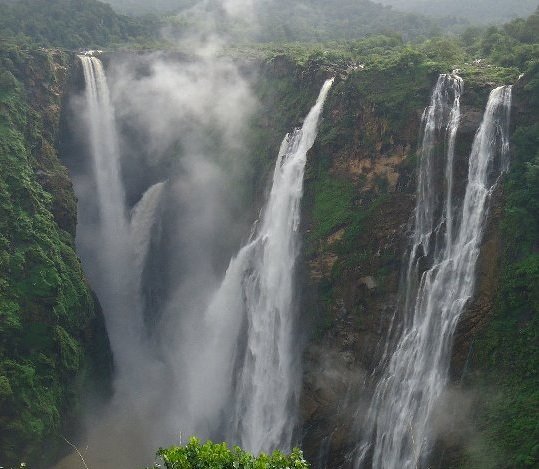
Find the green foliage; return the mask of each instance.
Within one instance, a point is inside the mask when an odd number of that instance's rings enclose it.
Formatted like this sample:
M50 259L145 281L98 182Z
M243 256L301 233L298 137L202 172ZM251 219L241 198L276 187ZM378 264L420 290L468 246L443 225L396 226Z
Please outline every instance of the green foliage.
M18 0L14 2L3 0L0 4L0 38L10 38L18 42L23 43L70 48L82 48L103 47L131 41L145 42L156 37L159 22L154 18L135 19L116 14L109 5L95 0Z
M439 34L444 29L449 29L462 22L448 19L442 23L417 15L398 12L369 0L340 0L338 4L321 0L308 0L301 2L292 2L285 0L278 0L254 2L253 8L256 21L250 21L243 18L231 18L224 14L221 3L216 0L211 0L205 3L205 8L187 9L171 19L171 25L179 27L180 32L212 32L216 27L218 32L231 38L237 42L259 42L263 43L280 42L320 42L338 40L353 40L375 34L395 32L409 40L414 40ZM213 22L207 19L212 15Z
M312 213L313 221L313 228L308 237L313 241L325 239L329 235L350 222L353 216L353 205L354 187L352 183L348 181L331 178L327 175L323 175L321 178L317 179L313 190L314 197Z
M237 447L229 449L226 443L216 444L209 441L203 444L197 439L192 437L187 445L174 447L166 449L160 449L157 454L162 458L167 469L309 469L309 465L304 459L300 450L294 449L290 455L285 455L277 450L269 456L263 453L258 456L254 456Z
M0 50L0 66L4 70L0 95L0 260L0 464L15 464L22 458L30 463L41 464L55 451L55 444L48 444L45 452L42 445L57 433L66 419L66 410L76 407L77 381L82 374L88 360L84 337L95 319L95 306L75 252L73 236L59 228L54 212L55 196L44 190L35 173L60 174L64 171L54 152L43 152L48 138L53 138L54 129L43 127L47 116L38 114L33 107L58 105L50 95L39 96L34 89L26 88L24 81L39 80L42 86L55 87L52 58L42 52L28 52L13 47Z
M531 70L536 63L539 55L539 9L526 19L517 19L501 27L490 27L485 30L474 28L463 33L462 40L462 45L468 54L474 58L483 58L486 62L483 67L493 64L505 67L516 67L522 71Z
M468 0L380 0L380 3L392 5L397 9L414 12L435 17L457 17L464 18L473 23L484 23L502 22L510 20L516 16L524 16L528 15L536 8L537 4L536 0L475 0L471 2Z
M471 447L465 467L479 467L494 447L499 460L489 467L512 468L536 467L539 463L539 428L536 421L539 410L539 195L539 123L535 114L529 122L520 123L512 137L513 154L512 169L505 185L506 201L502 230L504 243L504 249L499 292L493 318L475 344L473 367L474 373L467 378L468 384L476 386L483 390L481 402L476 410L478 423L482 437L482 444ZM524 96L528 103L538 99L533 87L524 87ZM530 83L537 77L529 77Z
M197 0L153 0L151 3L146 0L108 0L104 3L110 4L115 10L123 13L129 15L160 14L172 14L193 6Z

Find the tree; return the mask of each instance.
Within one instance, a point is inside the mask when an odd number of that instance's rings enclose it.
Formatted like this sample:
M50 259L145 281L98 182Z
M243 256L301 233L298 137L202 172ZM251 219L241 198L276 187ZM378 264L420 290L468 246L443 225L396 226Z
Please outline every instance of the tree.
M309 469L310 465L304 460L302 452L298 449L294 449L290 455L286 455L277 450L270 455L263 453L256 457L237 447L229 448L226 443L217 444L210 441L202 444L199 439L192 437L186 446L176 446L166 449L160 449L157 454L163 461L167 469Z

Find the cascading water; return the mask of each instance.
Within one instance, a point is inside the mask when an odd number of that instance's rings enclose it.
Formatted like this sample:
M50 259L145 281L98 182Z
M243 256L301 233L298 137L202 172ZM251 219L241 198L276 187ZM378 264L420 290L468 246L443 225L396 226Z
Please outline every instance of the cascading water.
M140 289L141 276L149 249L153 227L156 221L156 213L165 188L165 182L161 182L155 184L148 189L137 204L132 210L130 219L131 245L133 246L135 258L135 270L139 278L137 279L138 291Z
M303 192L303 182L307 152L315 142L320 114L333 80L325 82L315 105L308 114L301 129L286 136L281 146L274 173L272 189L256 236L247 248L249 257L242 284L242 289L247 317L247 348L240 365L239 379L236 388L236 423L242 444L254 452L267 451L277 448L288 450L292 435L294 411L290 404L295 402L299 373L294 367L296 352L294 345L295 317L293 313L295 261L299 252L298 231L300 220L300 204Z
M230 263L223 281L205 314L203 349L192 357L200 363L187 378L195 413L212 417L210 421L216 422L219 414L231 406L233 414L226 424L227 439L255 453L277 449L287 450L291 443L297 386L300 373L294 366L296 360L294 336L295 325L293 284L295 263L298 252L298 231L306 155L314 143L321 111L333 81L328 79L323 86L317 101L305 120L303 127L286 136L281 147L274 172L272 189L260 220L255 226L250 240ZM209 383L212 383L212 395L205 400L206 392Z
M105 453L113 451L105 434L115 435L112 444L120 444L144 458L147 444L158 445L152 438L168 441L181 432L227 439L256 452L289 448L300 374L296 368L297 352L292 336L295 322L293 284L295 262L298 252L298 230L306 154L313 145L322 108L332 83L328 80L301 128L286 136L278 156L272 188L267 203L248 243L231 262L221 285L203 315L181 313L182 326L192 331L181 339L181 353L161 354L161 338L151 337L144 324L143 274L164 193L169 184L159 183L149 188L135 207L128 214L120 174L120 159L112 106L102 64L96 56L84 55L79 58L83 65L86 88L84 107L94 175L83 175L76 184L80 201L85 201L80 212L79 248L103 308L116 366L115 395L109 406L110 416L95 424L88 439L98 466L109 467L115 463L114 457L107 457ZM146 420L160 419L165 430L137 444L140 432L131 432L129 426L139 426ZM168 327L174 340L176 317L167 317L157 326L160 334ZM179 352L178 344L171 344L167 349ZM116 459L128 464L129 455ZM167 398L168 406L161 404Z
M102 63L97 57L88 54L79 56L83 67L86 88L85 93L86 126L89 146L93 167L93 184L96 188L95 207L98 215L95 221L80 210L81 227L78 231L78 243L82 258L93 286L103 307L107 324L107 328L118 371L133 369L137 359L125 345L126 341L138 343L141 332L141 321L132 312L135 306L132 293L136 287L134 281L130 240L130 232L120 171L120 155L113 108L105 74ZM85 200L92 200L91 189L78 187L78 198ZM89 193L80 194L81 189Z
M127 224L126 220L124 195L120 178L119 149L113 110L106 78L101 61L96 57L88 55L80 55L80 59L82 64L86 87L85 92L87 115L87 126L96 182L100 221L104 227L102 231L110 234L117 230L126 231ZM114 236L112 241L116 241L119 236Z
M415 223L406 278L404 311L410 311L414 306L412 302L416 301L419 260L429 255L431 248L440 251L444 246L438 238L440 221L445 220L445 246L452 239L453 221L453 183L454 155L456 136L460 119L460 98L463 88L463 82L461 77L441 74L432 93L431 103L425 110L422 118L423 126L423 137L420 150L420 160L418 178L417 199L415 211ZM445 179L445 202L440 201L439 187L443 185L441 178ZM445 155L437 151L440 142L445 140ZM411 319L412 315L406 315L404 319ZM431 242L435 242L436 246L431 246ZM441 253L437 252L437 258Z
M458 77L441 75L433 92L431 104L424 113L424 135L422 143L414 230L405 286L404 315L403 330L387 363L386 369L377 386L372 400L364 439L358 450L355 467L364 466L371 455L373 468L399 469L419 467L428 455L431 442L429 418L447 382L450 352L453 334L459 318L473 292L475 280L475 269L488 210L488 202L499 176L508 166L508 127L511 102L511 86L498 87L491 92L481 125L475 137L469 160L468 180L459 216L455 217L453 177L455 139L459 119L462 82ZM442 129L445 135L446 149L445 160L436 158L435 145ZM441 185L435 183L439 173L445 174L445 200L441 201L437 194ZM430 268L423 271L425 262L430 262Z
M127 211L120 168L120 153L114 113L103 65L97 57L87 54L79 56L84 73L85 89L81 111L92 167L88 174L74 174L75 188L79 200L77 244L86 272L102 306L115 366L114 395L104 412L89 424L87 442L91 461L98 467L129 466L131 458L142 460L150 455L156 443L149 437L142 441L137 440L138 434L133 428L154 417L156 405L162 399L159 386L144 387L147 382L158 383L163 377L162 366L156 358L156 352L150 345L144 322L144 303L141 296L143 272L150 246L151 237L159 206L166 184L161 182L150 187L131 211ZM117 453L129 453L125 457Z

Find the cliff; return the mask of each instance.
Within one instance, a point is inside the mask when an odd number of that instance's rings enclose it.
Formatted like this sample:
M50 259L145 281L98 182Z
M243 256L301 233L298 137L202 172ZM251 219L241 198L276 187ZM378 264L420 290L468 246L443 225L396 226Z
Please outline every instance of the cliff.
M255 200L243 217L252 219L265 194L267 177L282 137L306 114L325 78L336 75L336 82L326 105L318 139L309 156L302 212L303 256L300 263L301 337L305 345L299 440L314 467L348 467L347 456L358 440L357 422L365 416L387 338L398 332L400 318L394 316L399 296L399 285L415 200L417 153L421 117L438 74L449 69L403 47L384 63L364 67L359 61L332 55L312 56L306 60L285 52L257 62L252 84L261 105L251 123L244 152L252 156L248 187L241 188L247 201ZM80 78L72 56L55 50L26 51L14 49L2 51L1 136L2 173L0 291L1 310L0 375L0 454L7 455L1 464L14 464L25 458L38 467L63 445L62 432L80 419L81 399L91 382L109 382L110 357L100 309L87 283L75 253L76 202L66 170L59 161L56 148L66 144L58 129L65 95ZM512 166L493 198L479 263L477 291L460 323L453 348L450 393L458 397L447 400L449 420L440 431L432 462L442 467L530 467L537 461L536 432L532 409L537 405L538 226L537 161L537 69L516 84L512 136ZM516 80L516 71L473 67L464 70L463 116L457 139L457 185L465 182L468 154L490 90L494 85ZM463 403L472 411L461 421L461 413L454 410Z
M301 284L303 324L309 332L304 360L304 384L302 398L302 444L307 457L315 467L349 467L348 458L358 439L358 422L365 418L387 341L398 333L401 318L394 316L399 298L399 282L409 236L415 197L417 150L421 114L428 100L437 72L420 60L415 62L404 59L383 70L348 70L334 88L326 108L317 143L311 152L304 201L304 253ZM537 336L536 271L536 219L532 208L534 197L536 117L528 105L537 99L534 71L516 84L512 126L512 167L493 195L478 268L476 292L460 322L454 341L450 386L440 405L443 418L436 425L436 443L431 462L442 467L517 467L536 464L534 419L526 409L536 408L537 348L532 344ZM479 68L462 70L465 86L461 124L457 136L455 179L457 187L465 183L471 147L490 89L516 77Z
M76 202L67 171L57 157L58 128L68 73L72 58L59 50L27 50L7 46L0 51L0 111L0 155L2 171L0 177L0 234L1 249L0 272L0 464L8 466L23 461L40 468L60 451L69 449L61 437L69 426L72 430L81 417L81 396L98 382L107 382L110 371L110 359L102 315L97 302L86 280L75 251Z

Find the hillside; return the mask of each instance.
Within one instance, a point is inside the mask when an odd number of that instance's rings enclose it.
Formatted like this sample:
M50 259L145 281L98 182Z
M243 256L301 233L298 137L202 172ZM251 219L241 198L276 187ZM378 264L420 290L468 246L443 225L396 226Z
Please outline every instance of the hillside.
M198 0L157 0L150 2L139 0L109 0L105 2L109 4L117 11L124 14L131 15L158 14L157 15L166 14L174 14L186 8L193 6Z
M69 57L59 51L23 51L12 47L0 49L0 163L2 170L0 181L0 366L0 461L2 465L24 460L48 462L66 448L58 433L80 421L82 396L97 384L107 394L111 370L110 354L101 309L89 286L75 251L76 201L67 171L59 160L56 146L62 101L67 86Z
M254 3L252 15L229 18L225 15L219 1L212 0L181 12L171 20L179 25L180 34L198 34L211 31L215 28L219 32L238 42L317 42L356 39L378 33L393 33L401 35L405 40L413 40L418 38L432 36L446 30L450 30L463 22L451 19L440 21L434 21L419 14L402 13L368 0L341 0L332 3L319 0L307 0L300 2L288 2L284 0L262 0ZM208 17L213 21L207 22Z
M156 35L158 28L156 20L142 20L116 14L109 5L95 0L49 0L45 2L37 0L1 0L0 5L0 39L15 41L21 43L31 43L43 46L63 47L72 49L79 48L98 48L131 41L146 42Z
M518 17L526 17L530 14L537 8L538 4L537 0L476 0L472 2L465 0L379 0L379 3L392 6L398 10L417 13L432 17L443 17L450 16L460 18L466 18L471 24L481 24L502 23Z

